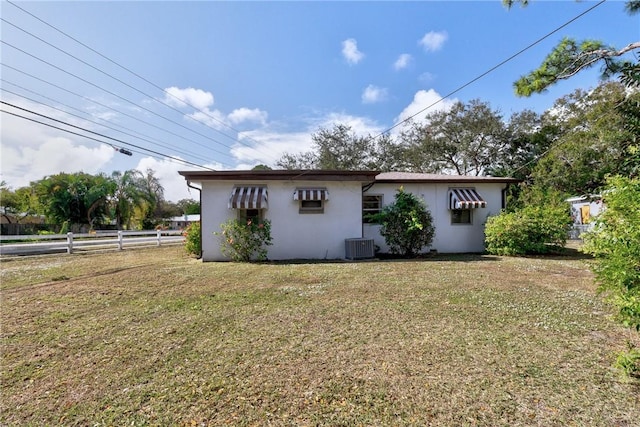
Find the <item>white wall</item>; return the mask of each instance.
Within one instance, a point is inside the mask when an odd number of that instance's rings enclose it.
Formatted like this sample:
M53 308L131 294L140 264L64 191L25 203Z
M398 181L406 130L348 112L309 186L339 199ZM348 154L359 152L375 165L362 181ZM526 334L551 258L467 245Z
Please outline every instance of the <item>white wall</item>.
M220 231L220 224L231 218L237 218L237 210L227 208L231 191L235 185L249 186L265 185L268 190L268 208L265 212L265 218L271 221L273 245L268 247L268 258L273 260L284 259L339 259L345 257L345 246L343 241L347 238L362 237L361 210L361 199L362 191L360 182L311 181L272 181L268 182L246 181L242 182L206 181L202 185L202 244L204 261L217 261L226 259L220 252L220 239L212 233ZM296 188L315 188L326 187L329 193L329 200L324 203L324 214L299 214L299 201L293 201L293 194Z
M484 252L484 227L488 216L499 214L502 207L502 190L506 185L499 183L463 184L459 185L427 183L402 183L405 192L410 192L424 200L433 217L436 230L435 236L431 247L425 248L423 252L434 249L441 253L451 253ZM455 187L460 188L475 188L487 203L487 207L473 209L472 224L451 224L450 211L448 205L448 190ZM401 184L376 184L364 194L383 194L383 205L393 204L396 193ZM389 249L379 231L380 226L372 224L363 224L363 231L364 237L373 239L383 252L388 252Z

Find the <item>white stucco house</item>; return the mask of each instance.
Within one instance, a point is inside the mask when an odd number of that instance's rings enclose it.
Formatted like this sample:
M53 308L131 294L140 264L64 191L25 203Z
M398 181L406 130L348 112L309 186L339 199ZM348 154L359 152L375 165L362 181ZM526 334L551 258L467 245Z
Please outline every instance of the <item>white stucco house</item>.
M227 259L220 253L220 240L213 234L220 231L220 224L232 218L257 218L270 220L273 245L268 247L268 258L272 260L297 259L336 259L373 257L375 248L384 253L388 250L383 237L379 234L379 225L368 223L364 215L376 212L393 202L397 189L401 187L424 200L433 217L436 230L434 241L424 252L435 251L446 253L482 252L484 248L484 227L487 217L498 214L505 204L505 193L507 186L518 181L512 178L498 177L486 177L366 171L290 170L246 171L181 171L189 186L200 189L201 207L202 255L203 261L221 261Z

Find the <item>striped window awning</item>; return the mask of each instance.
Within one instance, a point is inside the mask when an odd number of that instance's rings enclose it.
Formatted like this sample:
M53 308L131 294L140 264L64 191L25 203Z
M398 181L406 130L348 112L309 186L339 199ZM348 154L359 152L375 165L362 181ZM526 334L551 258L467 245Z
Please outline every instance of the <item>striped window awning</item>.
M486 202L475 189L465 188L456 188L449 191L449 209L454 210L461 209L486 208Z
M304 189L296 189L293 196L293 200L312 201L316 201L321 200L325 201L329 200L329 191L325 188L306 188Z
M255 186L256 187L234 187L231 194L228 205L229 209L268 209L267 196L267 188Z

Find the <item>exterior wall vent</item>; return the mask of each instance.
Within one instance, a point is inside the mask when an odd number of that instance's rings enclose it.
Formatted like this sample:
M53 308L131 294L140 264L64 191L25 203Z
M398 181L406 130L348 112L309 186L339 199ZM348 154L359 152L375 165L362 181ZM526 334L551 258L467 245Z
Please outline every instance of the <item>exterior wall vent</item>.
M346 259L360 259L373 258L375 255L375 247L373 239L359 238L352 238L348 239L345 239L345 245Z

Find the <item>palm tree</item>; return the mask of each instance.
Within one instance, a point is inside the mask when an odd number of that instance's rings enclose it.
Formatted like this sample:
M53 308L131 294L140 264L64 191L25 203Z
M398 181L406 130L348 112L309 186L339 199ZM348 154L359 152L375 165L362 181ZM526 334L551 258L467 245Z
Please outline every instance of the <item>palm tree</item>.
M115 170L112 174L112 178L116 184L116 188L112 200L112 204L116 221L116 225L118 229L122 229L123 225L126 229L131 229L131 220L134 214L135 208L142 206L146 200L141 171L136 170L128 170L123 173Z

